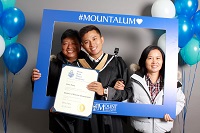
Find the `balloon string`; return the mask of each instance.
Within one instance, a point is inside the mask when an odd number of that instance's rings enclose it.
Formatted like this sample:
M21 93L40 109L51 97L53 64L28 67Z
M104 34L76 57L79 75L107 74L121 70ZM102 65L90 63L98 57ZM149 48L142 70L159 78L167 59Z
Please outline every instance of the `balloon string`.
M0 97L1 101L1 107L0 107L2 115L2 119L3 127L6 127L4 125L4 118L5 120L4 114L5 116L3 105L3 101L4 103L2 96L3 95L2 92ZM4 129L5 129L6 128L4 128Z
M4 64L4 106L2 111L3 115L2 113L3 118L3 122L4 132L6 133L7 131L7 124L6 126L7 121L6 123L7 119L6 113L7 111L7 76L6 67Z
M187 100L188 90L186 90L186 81L185 83L186 79L185 72L184 70L183 81L182 83L184 83L182 87L183 89L183 94L184 92L186 99L185 97L186 101L185 106L184 105L183 112L183 117L182 115L183 119L183 133L185 133L185 124L186 120L187 106L188 106L187 103L188 103ZM189 89L189 85L190 79L191 69L190 69L188 83L188 87Z
M0 87L0 95L1 93L0 98L1 104L0 109L2 113L2 124L3 122L3 106L2 101L3 103L2 95L2 91Z
M185 133L185 126L187 114L189 104L192 93L194 86L194 84L196 76L196 72L198 67L198 63L197 63L195 68L194 75L192 81L191 87L187 87L190 88L190 91L188 92L189 89L188 89L186 94L185 92L185 83L186 85L185 78L185 70L184 73L183 78L184 82L183 80L184 86L183 87L183 91L186 97L186 105L184 107L183 113L184 112L182 116L183 118L183 133ZM189 86L191 75L191 66L190 68L189 77L188 84Z
M8 110L8 117L6 118L9 118L10 112L11 99L13 87L14 79L15 74L14 76L13 74L12 81L10 89L10 91L9 95L10 93L9 97L10 95L9 100L9 104L8 107L9 105ZM8 119L6 125L7 128L8 123Z
M195 68L193 80L192 82L191 89L189 94L188 103L187 105L189 105L190 98L192 93L193 88L196 75L196 72L198 67L198 63L197 63ZM188 107L187 106L187 108L188 108Z
M5 133L5 127L4 120L5 122L4 118L5 120L4 114L4 110L3 107L1 113L2 111L2 120L4 131Z
M186 106L185 110L186 110L185 114L187 112L188 100L188 95L189 91L188 93L189 89L187 89L187 92L185 88L185 92L184 92L186 99L185 108ZM191 66L190 68L189 74L188 78L189 76L188 83L188 87L187 88L191 88L189 87L191 75Z
M185 121L186 119L188 107L192 93L195 79L196 75L195 74L197 70L198 66L198 63L197 63L195 68L193 80L191 85L190 92L188 96L188 99L186 101L186 105L184 109L185 109L184 120ZM191 68L190 67L190 69L191 69ZM191 71L190 70L190 72L191 72ZM188 83L189 85L189 82ZM184 123L185 123L186 122L184 122Z
M184 106L183 113L182 112L183 124L183 131L182 129L183 133L185 132L185 116L186 110L186 106ZM183 69L183 83L182 81L183 85L183 87L182 87L184 95L185 93L186 95L185 85L186 87L185 76L185 71Z

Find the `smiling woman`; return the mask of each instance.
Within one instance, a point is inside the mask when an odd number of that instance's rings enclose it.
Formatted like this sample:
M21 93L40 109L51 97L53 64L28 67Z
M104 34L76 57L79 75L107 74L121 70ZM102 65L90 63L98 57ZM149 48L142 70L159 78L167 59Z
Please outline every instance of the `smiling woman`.
M57 88L60 88L60 83L62 87L64 85L59 82L61 82L62 75L63 67L64 66L68 65L73 66L79 66L79 64L77 60L79 56L80 51L81 41L77 30L71 29L66 29L62 34L61 39L60 37L61 43L61 50L58 54L57 52L56 58L51 59L49 69L48 79L46 92L46 96L48 96L55 97L59 92ZM58 104L54 104L54 108L52 104L51 108L49 112L49 130L55 133L68 132L73 132L75 125L76 118L66 115L63 113L54 113L53 110L58 110L58 112L63 112L58 109L58 105ZM32 81L35 82L39 81L42 77L40 75L44 73L42 72L39 67L38 69L33 69L32 76ZM69 109L68 105L67 100L68 97L65 95L60 98L64 100L62 101L60 105ZM64 73L68 73L70 78L74 76L73 70L69 72ZM85 109L81 106L79 109L81 112ZM70 83L68 87L65 83L68 89L69 87L73 83ZM55 103L56 103L59 100L55 100ZM66 77L66 75L63 76ZM74 88L73 85L72 88Z
M162 69L162 66L165 65L163 56L161 55L165 53L160 54L162 53L158 50L156 49L153 50L151 50L148 55L146 59L146 63L145 63L147 71L147 74L150 78L153 84L156 82L159 76L160 71L160 69L163 75L164 78L164 69Z
M165 75L164 77L165 67L165 55L161 48L158 46L152 45L148 45L143 51L139 60L139 65L140 69L137 71L131 76L133 96L131 100L132 102L140 104L162 105L164 100L163 95L165 98L164 92L166 88L164 88L164 81ZM135 131L137 133L145 132L146 133L163 133L170 132L173 126L173 120L167 111L163 118L164 118L164 122L161 117L161 119L147 117L149 118L139 117L131 117L131 124ZM181 89L181 83L177 81L176 98L176 115L178 115L182 110L184 106L185 102L185 97Z

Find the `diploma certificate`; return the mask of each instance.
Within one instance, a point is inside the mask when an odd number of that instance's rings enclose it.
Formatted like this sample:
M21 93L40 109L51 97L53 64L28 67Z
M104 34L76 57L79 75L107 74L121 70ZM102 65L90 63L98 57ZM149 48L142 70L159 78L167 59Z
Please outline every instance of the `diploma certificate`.
M62 68L62 70L55 99L54 106L55 111L74 115L82 117L88 117L92 114L92 110L94 99L95 92L91 91L90 91L86 88L88 84L94 81L97 81L98 75L98 71L91 69L82 68L73 66L67 66L67 65Z

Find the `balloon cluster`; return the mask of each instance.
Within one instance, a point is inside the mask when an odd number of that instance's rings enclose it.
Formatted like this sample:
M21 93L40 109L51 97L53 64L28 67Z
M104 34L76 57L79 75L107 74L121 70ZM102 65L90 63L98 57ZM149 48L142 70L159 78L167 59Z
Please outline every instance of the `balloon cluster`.
M9 71L15 74L21 70L23 68L27 61L27 57L28 55L26 49L22 44L18 43L16 43L18 36L19 33L21 32L25 25L25 17L23 13L19 8L15 7L14 6L16 2L15 0L0 0L0 57L3 56L3 60L5 64Z
M153 4L151 11L152 15L152 16L156 17L171 18L177 18L178 20L178 46L180 49L179 53L186 64L190 65L194 65L200 61L200 27L200 10L197 11L198 7L198 0L175 0L174 3L170 0L156 0ZM165 44L163 40L164 38L165 40L165 33L159 38L158 43L158 45L165 48Z

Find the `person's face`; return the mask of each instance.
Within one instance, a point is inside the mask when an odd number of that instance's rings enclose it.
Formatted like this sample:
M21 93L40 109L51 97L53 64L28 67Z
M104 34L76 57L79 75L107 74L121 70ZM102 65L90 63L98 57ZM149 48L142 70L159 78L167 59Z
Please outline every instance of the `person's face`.
M102 54L102 47L104 42L104 38L98 34L95 30L91 30L93 31L90 31L83 36L82 39L82 45L85 50L86 50L89 55L96 59L97 58Z
M147 69L147 73L152 74L152 73L156 73L158 74L162 67L163 61L162 55L160 51L156 49L152 50L151 50L147 57L145 64Z
M78 57L78 55L80 51L80 45L77 39L75 38L65 38L62 43L62 52L68 61L71 62L75 61Z

